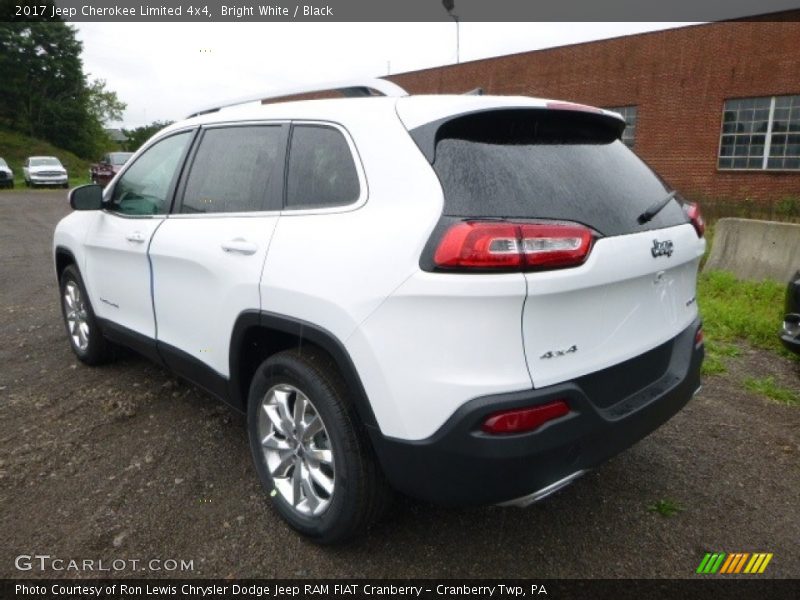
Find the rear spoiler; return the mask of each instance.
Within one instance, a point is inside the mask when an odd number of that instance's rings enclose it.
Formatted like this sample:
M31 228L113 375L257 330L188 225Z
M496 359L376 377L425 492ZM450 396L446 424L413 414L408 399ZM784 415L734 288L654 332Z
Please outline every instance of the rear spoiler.
M440 139L449 138L472 140L484 140L490 143L520 143L524 140L541 143L555 143L552 133L563 128L563 137L585 142L608 143L620 138L626 126L624 119L616 113L583 105L568 103L550 103L542 107L517 107L481 109L452 115L414 128L408 132L430 164L434 163L436 146Z

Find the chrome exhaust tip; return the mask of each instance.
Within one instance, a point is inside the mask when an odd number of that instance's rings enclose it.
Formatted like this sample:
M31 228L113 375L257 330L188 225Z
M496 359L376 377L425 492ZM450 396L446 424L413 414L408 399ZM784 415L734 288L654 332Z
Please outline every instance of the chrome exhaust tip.
M537 491L519 498L497 504L497 506L506 507L511 506L521 508L525 508L536 502L540 501L567 486L587 472L587 470L579 470Z

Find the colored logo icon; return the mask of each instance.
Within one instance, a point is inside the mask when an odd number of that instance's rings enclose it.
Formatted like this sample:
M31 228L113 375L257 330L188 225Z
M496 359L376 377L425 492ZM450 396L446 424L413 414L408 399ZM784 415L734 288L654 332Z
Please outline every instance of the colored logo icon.
M714 553L706 553L695 573L702 574L762 574L774 555L771 553L733 553L727 554L723 552L718 552Z

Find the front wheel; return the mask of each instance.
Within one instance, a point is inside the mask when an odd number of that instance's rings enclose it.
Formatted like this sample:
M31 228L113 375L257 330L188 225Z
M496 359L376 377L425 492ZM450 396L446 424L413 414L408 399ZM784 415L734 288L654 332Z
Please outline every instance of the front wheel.
M72 350L81 361L89 365L98 365L109 361L113 356L113 348L111 344L102 334L78 270L74 265L69 265L64 270L60 279L61 305L63 318Z
M251 448L257 472L281 517L292 527L318 543L327 544L344 541L365 531L382 513L391 496L366 434L351 403L347 401L346 389L332 361L320 352L285 351L274 355L259 367L251 384L248 400L248 428Z

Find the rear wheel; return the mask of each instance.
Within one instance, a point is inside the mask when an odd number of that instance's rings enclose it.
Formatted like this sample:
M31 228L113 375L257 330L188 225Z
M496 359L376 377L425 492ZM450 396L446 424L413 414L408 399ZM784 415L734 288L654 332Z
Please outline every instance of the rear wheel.
M81 361L90 365L97 365L107 362L113 358L113 348L111 344L103 335L98 324L78 270L74 265L69 265L64 270L60 279L61 302L63 318L72 350Z
M327 544L344 541L366 530L383 512L390 495L366 434L352 406L346 399L346 389L331 361L323 353L287 351L272 356L259 367L251 384L248 401L248 428L252 453L259 476L280 515L290 526L319 543Z

